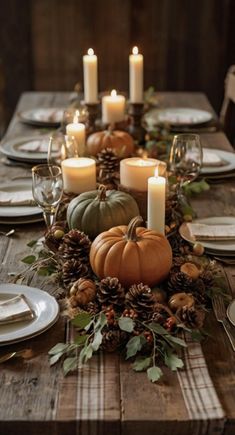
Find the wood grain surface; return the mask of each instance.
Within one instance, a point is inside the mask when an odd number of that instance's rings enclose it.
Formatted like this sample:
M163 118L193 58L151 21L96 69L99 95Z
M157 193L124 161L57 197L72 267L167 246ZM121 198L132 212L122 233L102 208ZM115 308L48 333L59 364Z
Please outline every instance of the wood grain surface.
M167 435L171 433L176 435L201 434L196 431L198 422L189 419L178 380L175 374L165 369L161 383L151 384L143 373L137 374L132 371L128 362L119 359L118 355L107 354L97 356L83 373L63 377L60 365L49 368L47 352L56 343L65 339L65 320L61 319L48 331L30 340L16 344L0 348L0 355L16 349L31 348L34 356L28 360L14 359L0 366L0 435L26 434L35 435L70 435L74 434L85 435L102 435L107 432L113 435L135 435L150 434ZM226 421L224 435L232 435L235 431L235 355L222 328L216 321L214 315L210 312L207 319L207 328L212 337L207 339L203 345L203 349L211 377L226 414ZM27 242L43 235L45 228L43 223L16 225L16 235L10 239L0 235L0 258L1 262L0 277L2 283L10 281L9 273L17 273L25 267L20 260L29 253ZM6 140L19 135L43 134L45 130L22 124L19 120L17 113L28 108L68 105L69 93L25 93L21 98L7 133ZM235 216L235 190L233 181L225 184L213 185L210 190L194 200L194 205L200 217L215 215L224 215ZM206 110L213 110L204 94L184 93L161 93L158 98L162 105L197 107ZM208 147L227 150L231 150L231 146L222 132L202 134L203 144ZM4 158L0 164L1 181L10 181L13 177L30 175L30 168L12 167L4 165ZM41 278L33 276L29 284L55 294L55 287ZM225 270L231 290L235 292L235 269L227 266ZM0 230L8 231L13 225L0 225Z

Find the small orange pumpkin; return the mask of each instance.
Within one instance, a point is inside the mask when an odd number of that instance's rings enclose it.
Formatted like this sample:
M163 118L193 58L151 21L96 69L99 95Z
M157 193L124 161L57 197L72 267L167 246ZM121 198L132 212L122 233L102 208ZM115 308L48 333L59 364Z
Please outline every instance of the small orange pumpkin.
M111 148L117 151L117 154L121 154L122 157L126 157L131 155L134 150L134 141L132 137L127 132L119 130L112 130L110 129L108 130L96 132L92 134L88 137L87 144L87 150L88 154L94 156L98 154L101 150L107 148Z
M172 263L172 249L167 239L162 235L152 230L147 229L143 227L136 227L143 222L142 217L138 216L131 220L128 226L118 226L113 228L98 235L93 242L91 246L90 257L90 263L94 273L101 279L108 276L117 277L125 288L135 283L143 283L150 286L157 284L164 280L167 276L170 270Z

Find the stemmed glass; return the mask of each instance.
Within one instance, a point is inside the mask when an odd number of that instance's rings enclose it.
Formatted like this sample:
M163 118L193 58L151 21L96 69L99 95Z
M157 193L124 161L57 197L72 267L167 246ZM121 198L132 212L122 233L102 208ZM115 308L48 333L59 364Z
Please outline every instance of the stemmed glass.
M202 164L202 158L203 154L199 135L195 134L179 134L174 136L172 146L170 152L170 157L169 161L170 169L175 176L176 176L179 183L179 194L183 195L182 194L182 186L193 181L199 174Z
M45 222L48 227L53 224L56 215L57 207L62 197L63 191L63 182L61 169L59 166L47 164L40 164L32 168L32 188L33 196L38 205L42 208Z

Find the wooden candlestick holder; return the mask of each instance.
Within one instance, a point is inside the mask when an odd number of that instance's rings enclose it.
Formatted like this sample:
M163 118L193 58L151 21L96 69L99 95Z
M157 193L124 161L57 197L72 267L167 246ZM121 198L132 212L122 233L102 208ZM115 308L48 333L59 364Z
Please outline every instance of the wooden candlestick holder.
M94 133L94 132L99 130L99 129L96 124L96 120L98 119L99 111L99 103L98 101L94 103L88 103L84 102L85 108L86 106L87 113L86 130L88 135Z
M127 187L120 184L118 186L118 190L123 192L128 193L135 199L139 208L140 215L141 215L145 223L146 223L147 219L147 191L140 191L130 188Z
M142 125L141 123L143 114L144 103L129 103L129 108L128 112L130 119L130 123L128 127L128 131L138 143L139 144L144 144L146 131Z

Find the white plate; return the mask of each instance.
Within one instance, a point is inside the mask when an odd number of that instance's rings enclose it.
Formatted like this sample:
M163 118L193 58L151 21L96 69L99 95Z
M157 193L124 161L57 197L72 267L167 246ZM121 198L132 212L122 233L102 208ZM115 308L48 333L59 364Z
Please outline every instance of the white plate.
M60 108L52 107L50 108L37 108L24 111L19 114L20 118L22 122L27 123L31 125L42 126L48 126L54 127L59 126L62 121L64 108Z
M184 108L174 107L176 108L157 109L153 109L146 113L144 118L148 125L151 126L163 123L168 123L173 126L179 126L183 125L187 126L201 124L209 122L213 117L211 113L206 111L189 108Z
M202 174L206 174L221 173L234 170L235 168L235 153L220 150L216 149L202 148L208 151L212 151L210 152L214 153L224 161L224 164L221 166L208 166L202 167L201 172Z
M217 241L206 241L202 240L204 241L199 241L209 253L214 254L228 256L232 256L235 252L235 240ZM211 218L198 219L193 222L202 223L210 225L225 224L235 224L235 217L209 217ZM183 223L179 229L179 232L182 238L194 245L195 241L191 236L188 230L187 224Z
M235 299L228 305L227 310L227 316L230 322L235 326Z
M29 287L24 285L10 284L0 284L0 300L6 300L20 293L25 295L28 300L31 307L34 311L36 315L35 318L29 321L22 321L0 326L0 346L22 341L35 336L43 332L52 326L57 321L59 314L59 307L57 302L54 297L51 296L46 292L36 288Z
M41 209L37 206L6 206L0 205L0 218L16 218L21 217L28 216L32 217L36 215L42 214L42 213ZM1 184L0 186L0 190L4 191L5 192L17 192L15 193L22 191L31 191L32 189L32 182L27 181L23 182L14 182L12 181L8 184Z
M33 162L37 163L46 162L47 158L47 152L27 151L23 150L21 147L25 145L30 148L30 142L33 149L36 142L41 142L43 148L46 148L46 143L49 144L49 136L43 136L29 136L17 137L9 140L5 142L3 141L0 146L0 151L6 156L15 160L29 162ZM52 150L52 156L55 157L61 152L59 150L55 151Z

